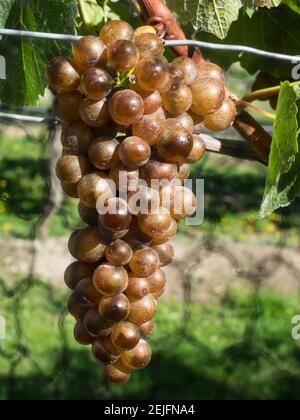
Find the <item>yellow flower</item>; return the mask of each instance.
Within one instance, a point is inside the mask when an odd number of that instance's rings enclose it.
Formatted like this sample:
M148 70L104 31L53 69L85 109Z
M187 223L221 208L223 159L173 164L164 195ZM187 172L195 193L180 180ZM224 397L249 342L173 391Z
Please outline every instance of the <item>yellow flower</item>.
M12 227L13 226L9 223L4 223L2 227L2 229L4 232L8 232L11 231Z
M0 180L0 188L6 188L7 186L7 181L5 180Z

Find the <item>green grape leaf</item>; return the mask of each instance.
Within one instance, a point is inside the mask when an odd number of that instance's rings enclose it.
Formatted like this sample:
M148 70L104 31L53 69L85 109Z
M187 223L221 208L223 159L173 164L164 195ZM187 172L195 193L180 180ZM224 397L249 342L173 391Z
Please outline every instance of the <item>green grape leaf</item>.
M82 20L86 26L96 26L101 23L104 17L103 10L103 9L97 2L97 0L79 0L80 11L82 16Z
M30 105L37 105L40 95L43 95L47 84L45 73L47 62L57 55L67 55L70 48L69 44L37 39L10 37L3 37L0 46L0 54L5 57L7 78L0 81L0 99L9 106ZM76 0L53 0L49 1L39 0L23 0L15 3L10 13L6 23L6 28L20 29L32 31L73 34L75 31L75 17L77 13L77 4Z
M273 136L264 196L260 211L260 217L265 218L279 208L288 206L295 198L298 195L300 179L300 168L299 137L299 110L297 104L298 95L295 89L290 86L289 82L284 82L281 87L276 114L276 119L274 125Z
M244 45L279 53L295 56L299 55L300 49L300 16L286 6L279 6L281 7L270 9L262 9L251 18L245 13L241 13L238 21L233 23L226 38L222 43L238 45ZM287 80L291 79L292 72L297 64L286 61L280 61L267 58L246 53L241 53L207 50L203 49L203 53L205 57L226 69L230 67L232 63L239 61L244 68L251 74L256 74L258 70L265 72L270 73L275 77L283 80ZM200 40L210 42L221 43L218 37L202 32L196 35Z
M180 18L183 23L192 23L195 30L199 30L213 34L221 39L225 38L232 23L232 22L237 20L239 15L239 10L242 6L241 0L167 0L168 5Z
M15 2L15 0L0 0L0 26L1 28L5 27L6 22L10 12Z
M300 14L300 0L284 0L284 3L288 6L295 12L299 14Z

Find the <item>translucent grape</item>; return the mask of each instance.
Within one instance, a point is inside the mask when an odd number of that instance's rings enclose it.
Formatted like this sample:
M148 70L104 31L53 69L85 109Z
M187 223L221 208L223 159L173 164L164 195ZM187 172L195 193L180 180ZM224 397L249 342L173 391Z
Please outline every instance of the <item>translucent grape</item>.
M78 185L78 195L82 203L87 207L92 208L96 208L96 204L99 197L107 197L111 192L108 184L106 180L106 175L101 172L94 172L87 175L82 178Z
M225 76L224 72L218 65L211 63L203 63L198 65L197 66L197 74L196 78L197 80L202 79L216 79L223 83L225 82Z
M126 351L121 355L121 359L123 363L131 369L142 369L146 367L150 362L151 361L152 353L151 349L149 345L145 340L141 339L137 345L137 346L132 349L133 350Z
M89 127L82 121L77 121L67 125L63 128L62 133L61 139L63 147L67 154L87 155L88 148L93 138L93 133L90 127Z
M159 245L152 246L152 249L158 254L160 261L160 267L164 267L172 263L175 253L174 248L171 242L170 241L163 244Z
M54 112L57 117L67 122L74 122L80 119L79 110L80 105L83 97L81 93L77 91L72 92L63 92L58 95L55 101L54 108Z
M99 68L94 68L94 67L87 70L82 77L81 82L81 89L88 98L94 100L98 101L104 98L109 95L112 89L113 83L113 79L106 70Z
M118 162L118 154L119 142L115 138L111 137L101 137L92 141L89 147L88 153L89 159L93 165L97 168L102 170L106 170L110 169L114 162Z
M135 123L139 121L143 117L144 111L144 103L142 97L134 91L128 89L119 91L114 94L109 101L109 111L111 116L113 120L119 124L124 125L130 125Z
M89 264L76 261L70 264L65 271L64 276L64 280L67 287L74 291L76 287L81 280L85 278L90 277L92 276L96 267L94 264Z
M99 309L100 314L106 319L113 322L120 322L124 320L128 317L130 310L130 303L127 297L123 294L121 294L111 297L104 297L100 300Z
M59 158L56 167L56 173L58 177L62 182L70 184L74 184L79 182L83 176L84 176L88 173L90 169L90 165L88 161L85 157L81 156L70 155L66 155Z
M149 160L151 156L151 149L149 145L146 141L141 138L136 136L126 138L120 145L119 150L119 158L124 164L126 166L133 169L136 169L145 165Z
M184 158L191 152L193 145L193 139L192 134L188 131L175 119L168 119L165 123L162 131L158 139L157 144L157 149L161 157L168 160L172 161L179 162Z
M160 263L159 258L156 252L150 248L147 247L134 251L131 261L129 263L130 268L136 277L147 277L154 273L159 267Z
M162 57L154 57L150 56L141 60L136 68L136 74L137 80L142 89L150 91L166 92L171 88L172 80L169 71L169 67L167 61Z
M140 299L146 296L150 293L149 284L147 278L139 277L135 277L137 276L133 273L129 273L129 279L128 286L125 293L129 298L134 299Z
M83 321L78 320L75 325L74 330L74 337L77 342L82 345L89 345L93 343L94 342L94 338L87 333L82 322Z
M184 77L184 83L188 85L192 84L195 80L197 76L197 66L194 60L188 57L186 57L182 56L175 59L171 64L179 68L183 71Z
M104 99L97 101L87 98L85 98L81 103L79 110L80 116L83 121L89 126L94 127L98 127L103 126L110 120L107 103Z
M61 91L66 92L72 92L76 90L80 83L80 76L70 62L66 59L62 57L59 57L52 60L48 66L46 71L50 86L59 92Z
M132 126L132 131L135 136L143 138L150 146L155 145L162 129L163 124L165 120L165 115L162 108L159 108L158 111L152 114L144 115L142 119L138 122Z
M97 291L103 295L108 296L112 296L117 295L123 292L127 288L128 284L128 275L126 270L122 266L117 267L107 263L99 266L95 271L93 275L93 284Z
M182 84L178 86L174 85L168 92L163 93L162 98L163 105L166 110L172 114L176 116L181 114L189 110L193 102L193 97L191 91L186 84Z
M95 227L87 227L87 228L76 230L71 236L68 244L69 250L72 256L76 259L82 262L91 263L96 263L104 256L106 245L102 242L102 238L97 228Z
M110 244L106 249L106 257L109 263L110 263L116 266L123 266L128 264L132 257L133 252L132 251L131 247L124 241L120 239L118 239Z
M115 70L124 73L135 68L139 61L140 54L138 49L136 45L132 41L126 40L119 40L114 42L109 46L108 51L108 62L111 67Z
M154 274L147 278L149 284L150 292L153 296L157 299L164 293L166 285L166 276L164 272L160 269L154 273Z
M105 64L105 60L106 48L103 42L99 38L92 36L88 35L88 36L83 37L77 42L73 46L73 61L77 69L81 71L86 71L88 68L100 66Z
M95 341L92 346L92 353L96 361L100 362L107 365L114 363L119 359L119 356L116 356L111 354L104 348L103 344L99 341Z
M193 103L192 108L193 112L202 116L205 116L216 111L221 107L223 102L225 98L225 89L223 83L216 79L197 79L190 87L193 97Z
M107 229L114 231L123 231L128 228L132 220L132 216L129 211L127 203L124 199L114 197L107 200L105 204L107 208L106 213L99 216L102 223Z
M163 55L164 51L164 46L163 42L160 37L156 34L150 33L144 33L137 36L135 36L135 43L141 55L141 57L144 57L148 55L153 56L159 56Z
M122 350L129 350L135 347L138 343L140 339L140 333L139 328L135 325L129 322L120 322L112 328L111 340L114 346Z
M231 127L233 124L237 115L236 104L230 99L225 99L221 107L215 112L204 117L204 122L205 126L209 129L216 132L224 131Z
M127 22L119 20L112 20L105 24L100 33L100 38L104 43L104 44L108 46L112 43L118 40L132 40L134 36L134 31L133 29Z
M157 310L157 302L155 298L150 294L141 299L135 300L130 300L130 312L128 316L128 320L138 326L140 326L146 322L151 321L154 317Z

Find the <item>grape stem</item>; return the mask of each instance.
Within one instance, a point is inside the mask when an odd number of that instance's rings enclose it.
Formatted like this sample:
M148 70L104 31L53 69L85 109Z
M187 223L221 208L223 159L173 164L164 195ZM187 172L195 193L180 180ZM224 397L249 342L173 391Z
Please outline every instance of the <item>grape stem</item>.
M274 121L276 119L276 115L265 110L260 107L257 106L250 102L248 102L242 99L241 99L236 102L236 106L239 106L243 108L244 109L248 107L252 108L254 110L265 117L270 119Z
M134 11L140 15L146 22L151 18L149 23L157 29L158 34L166 33L165 39L170 40L186 40L185 34L179 25L175 16L168 7L163 0L129 0L130 5L133 7ZM248 112L244 111L236 118L234 127L247 142L251 145L257 156L258 161L268 162L272 139L269 133L266 132L259 122L254 119ZM198 48L191 49L187 46L173 46L172 49L178 56L192 56L197 63L204 63L205 59ZM227 88L226 93L228 97L236 98L236 95Z
M248 102L252 102L258 100L266 100L278 95L280 91L281 86L277 85L272 87L258 90L252 92L242 98L242 100ZM295 87L300 86L300 81L296 81L298 82L289 83L291 87Z

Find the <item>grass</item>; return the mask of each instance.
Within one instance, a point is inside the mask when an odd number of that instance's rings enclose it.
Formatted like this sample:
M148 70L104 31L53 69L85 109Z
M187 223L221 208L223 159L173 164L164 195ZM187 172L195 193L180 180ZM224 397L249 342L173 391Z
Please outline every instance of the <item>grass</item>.
M258 220L258 212L264 189L265 175L266 171L262 165L242 162L237 165L235 160L208 155L206 159L193 167L192 178L205 178L205 222L198 228L205 234L213 232L221 239L245 242L258 242L272 244L277 243L284 236L288 245L298 245L298 231L300 226L299 205L295 205L278 213L263 221ZM34 143L25 138L8 139L0 136L0 232L27 239L31 237L35 225L41 213L47 195L46 174L48 147L43 136ZM50 236L68 235L71 230L77 228L81 223L76 212L76 200L66 199L58 215L53 218L50 228Z
M300 373L299 369L300 343L291 338L291 319L299 311L300 297L284 298L273 294L259 293L253 290L243 294L231 291L220 306L209 305L202 307L194 302L189 307L189 320L185 321L183 305L178 301L160 302L155 331L150 341L154 352L152 364L145 370L134 373L130 382L120 387L108 386L104 383L100 369L91 358L89 349L76 345L72 336L73 320L68 315L62 325L60 321L66 298L64 293L38 282L23 295L18 293L12 298L0 298L1 313L7 317L7 340L1 342L0 365L0 399L7 399L198 399L298 399L300 391Z

